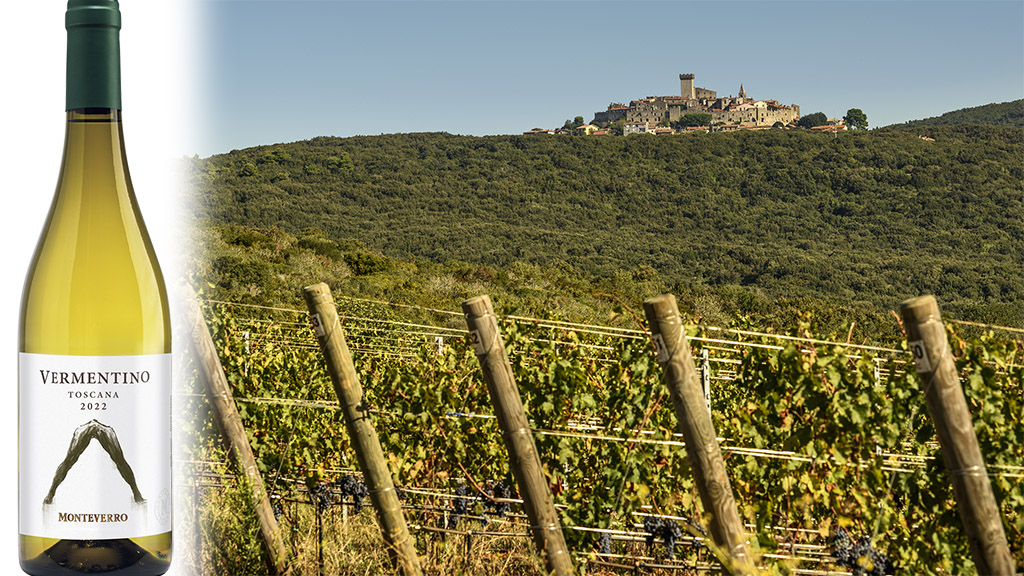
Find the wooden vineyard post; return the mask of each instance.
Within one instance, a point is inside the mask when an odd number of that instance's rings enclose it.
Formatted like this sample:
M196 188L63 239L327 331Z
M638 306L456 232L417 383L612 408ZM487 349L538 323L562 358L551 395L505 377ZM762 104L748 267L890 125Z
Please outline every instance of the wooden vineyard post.
M474 350L479 361L510 460L510 466L520 491L531 527L536 548L545 561L547 572L559 576L571 576L574 571L551 495L524 410L508 357L500 334L490 298L484 295L466 301L462 305Z
M219 428L228 441L230 455L252 489L252 499L260 527L260 535L269 558L269 567L273 574L283 575L291 573L286 548L250 445L211 335L200 309L196 295L192 288L186 285L183 290L187 325L190 333L190 346L197 371L206 388L213 415Z
M929 295L907 300L901 304L901 314L908 342L922 386L928 411L936 429L944 462L950 475L959 512L979 574L1013 576L1015 570L1000 515L974 429L969 410L959 379L938 305L934 297Z
M723 560L726 568L733 576L755 574L756 570L747 542L743 524L738 513L705 397L700 375L695 366L683 328L675 297L669 293L644 301L644 309L656 349L658 362L662 367L681 432L684 436L686 450L704 508L711 515L710 530L715 544L730 556Z
M363 391L344 337L330 290L325 283L305 287L303 294L309 310L312 326L321 348L345 421L347 431L351 440L386 542L397 567L404 576L420 576L422 572L414 541L408 529L386 460L363 398Z

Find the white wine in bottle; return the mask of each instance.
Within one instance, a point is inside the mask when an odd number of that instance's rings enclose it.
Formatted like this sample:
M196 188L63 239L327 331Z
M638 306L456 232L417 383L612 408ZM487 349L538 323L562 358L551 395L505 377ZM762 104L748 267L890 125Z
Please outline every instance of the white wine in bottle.
M119 44L121 17L117 0L69 0L65 20L68 36L66 141L57 190L26 281L22 305L19 366L19 521L21 566L26 573L39 576L76 574L157 575L169 570L171 550L171 346L169 312L164 283L133 192L127 168L121 123Z

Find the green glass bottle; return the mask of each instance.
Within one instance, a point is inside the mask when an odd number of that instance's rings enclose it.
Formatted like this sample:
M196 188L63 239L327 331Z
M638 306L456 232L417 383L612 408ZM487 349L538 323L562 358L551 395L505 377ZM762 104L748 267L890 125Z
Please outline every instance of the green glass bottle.
M69 0L66 16L68 37L67 122L63 161L54 199L26 280L21 311L19 371L19 521L21 566L26 573L39 576L96 573L123 575L159 575L169 570L171 553L171 338L166 289L128 177L121 121L119 45L120 11L116 0Z

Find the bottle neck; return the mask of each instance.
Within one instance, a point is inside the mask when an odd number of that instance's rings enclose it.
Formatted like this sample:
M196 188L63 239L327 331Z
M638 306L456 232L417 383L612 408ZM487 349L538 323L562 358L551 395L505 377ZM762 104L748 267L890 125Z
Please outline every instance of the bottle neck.
M126 162L120 110L108 108L81 108L67 111L67 122L63 164L61 189L73 189L96 199L105 196L127 197L131 194Z
M121 109L119 32L121 20L117 2L113 0L70 0L65 18L67 33L67 63L66 110L93 108Z

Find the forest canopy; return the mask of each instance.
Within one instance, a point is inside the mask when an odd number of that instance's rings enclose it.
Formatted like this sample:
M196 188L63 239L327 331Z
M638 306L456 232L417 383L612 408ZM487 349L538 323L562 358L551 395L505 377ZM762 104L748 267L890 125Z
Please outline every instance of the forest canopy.
M710 289L745 292L760 299L799 298L867 309L883 315L904 299L924 293L935 293L946 311L960 317L1024 325L1024 183L1024 130L1012 127L953 125L859 131L834 136L799 130L628 137L512 136L457 136L443 133L317 138L307 141L258 147L190 161L197 216L212 224L278 229L297 238L314 228L330 243L360 242L359 254L342 259L351 270L382 274L388 261L462 263L472 267L550 266L558 262L596 282L626 271L651 270L662 287L695 293Z

